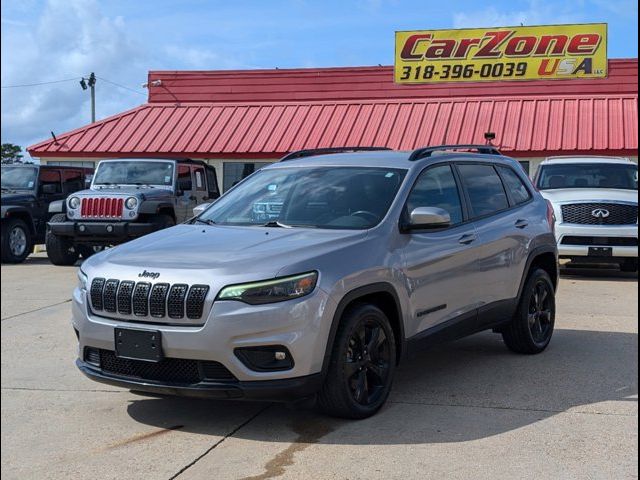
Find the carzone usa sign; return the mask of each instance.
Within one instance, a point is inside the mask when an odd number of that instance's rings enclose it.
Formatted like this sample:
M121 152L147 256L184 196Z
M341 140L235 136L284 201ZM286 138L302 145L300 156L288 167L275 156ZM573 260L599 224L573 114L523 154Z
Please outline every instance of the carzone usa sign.
M603 23L544 26L508 27L475 29L410 31L396 32L394 78L397 83L422 83L544 79L601 78L607 76L607 25Z

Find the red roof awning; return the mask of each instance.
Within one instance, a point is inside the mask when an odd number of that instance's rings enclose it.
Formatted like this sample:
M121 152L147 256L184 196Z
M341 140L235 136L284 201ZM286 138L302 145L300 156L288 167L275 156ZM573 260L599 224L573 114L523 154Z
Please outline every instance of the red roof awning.
M410 150L422 146L446 143L482 143L484 132L492 131L504 151L520 157L568 153L638 155L637 60L610 61L609 78L594 80L495 82L460 85L400 86L393 84L389 67L228 72L150 72L149 79L165 78L160 86L150 86L150 103L83 127L29 147L29 154L38 157L106 157L149 156L207 158L273 158L295 149L346 146L385 146L395 149ZM254 93L248 94L248 83L253 82Z

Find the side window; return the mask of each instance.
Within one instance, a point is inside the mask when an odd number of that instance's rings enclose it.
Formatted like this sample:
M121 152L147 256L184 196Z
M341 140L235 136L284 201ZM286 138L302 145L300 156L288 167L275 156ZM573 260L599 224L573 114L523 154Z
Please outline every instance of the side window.
M462 164L457 166L461 175L463 184L468 194L471 205L472 215L478 217L491 214L509 207L509 205L504 187L500 178L493 166L478 164Z
M61 175L59 170L53 170L45 168L40 170L39 181L39 191L43 192L45 185L53 185L47 188L47 194L53 194L62 193Z
M526 202L531 198L531 194L518 175L510 168L500 166L498 169L511 196L516 205L519 205Z
M204 174L204 168L200 167L192 167L193 173L193 180L195 183L195 189L198 191L206 191L205 179Z
M75 192L84 188L84 179L83 172L78 170L62 170L63 177L64 193L70 193Z
M191 170L189 165L178 165L178 169L177 184L178 189L184 191L192 190Z
M451 223L454 225L462 222L463 216L461 202L456 182L452 171L450 165L443 165L430 168L423 172L418 178L407 200L407 209L409 214L414 209L418 207L436 207L441 208L449 212L451 219Z

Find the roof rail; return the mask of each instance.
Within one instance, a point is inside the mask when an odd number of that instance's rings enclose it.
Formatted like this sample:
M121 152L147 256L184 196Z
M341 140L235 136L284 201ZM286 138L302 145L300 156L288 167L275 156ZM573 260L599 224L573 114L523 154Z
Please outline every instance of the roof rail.
M280 162L292 160L306 157L327 154L331 154L347 152L369 151L392 150L387 147L377 147L373 146L371 147L335 147L311 149L300 150L291 152L280 159Z
M455 145L444 145L424 147L414 150L410 155L408 159L410 161L416 161L423 158L429 158L434 152L444 151L473 150L480 154L501 155L501 153L497 147L492 145L470 144L457 144Z

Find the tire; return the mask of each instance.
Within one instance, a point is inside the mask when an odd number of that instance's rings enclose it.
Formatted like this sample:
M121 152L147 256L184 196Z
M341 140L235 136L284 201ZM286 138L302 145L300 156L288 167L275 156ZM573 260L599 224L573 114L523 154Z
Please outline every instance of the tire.
M551 279L546 271L539 269L535 269L529 275L522 291L517 310L511 321L502 331L502 337L507 347L514 352L524 354L535 354L540 353L546 349L552 337L555 321L555 292Z
M639 259L635 258L634 259L630 259L626 260L620 264L620 270L623 272L630 273L634 273L638 271L638 260Z
M159 230L170 227L175 226L176 222L172 216L165 214L158 214L160 215L155 215L151 218L151 222L156 226L155 230Z
M79 257L79 253L70 238L56 235L52 233L48 230L46 234L46 246L47 256L54 265L63 266L70 266L75 264ZM49 220L52 222L62 222L66 220L66 214L56 214Z
M18 218L8 219L3 221L2 225L1 256L2 262L9 263L22 263L29 255L33 249L32 236L28 226L24 221Z
M385 314L378 307L368 304L356 304L346 311L341 320L332 349L328 371L323 385L318 395L318 407L328 415L350 419L361 419L369 417L376 413L386 401L390 392L396 364L396 352L394 334L389 321ZM374 355L371 348L375 341L377 345Z
M77 250L81 258L86 260L93 255L104 249L104 247L96 247L89 245L75 245L73 249Z

